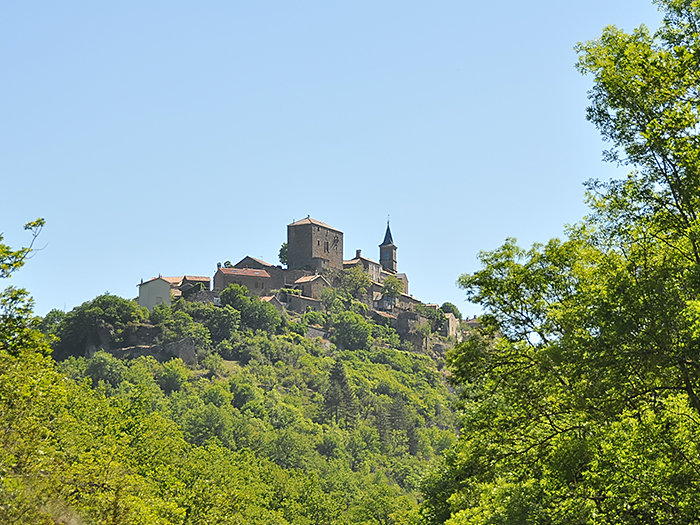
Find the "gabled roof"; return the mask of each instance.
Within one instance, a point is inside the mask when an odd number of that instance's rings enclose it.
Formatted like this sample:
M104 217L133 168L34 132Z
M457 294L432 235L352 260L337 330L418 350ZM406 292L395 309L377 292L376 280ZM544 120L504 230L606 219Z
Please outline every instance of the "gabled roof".
M328 282L323 276L319 275L313 275L309 276L304 276L298 279L293 283L296 284L301 284L305 283L312 282L320 278L327 282L328 284Z
M254 261L261 265L271 267L272 267L276 266L272 264L262 260L250 256L246 256L240 261L234 266L236 266L240 264L247 259L253 260Z
M310 216L308 216L301 220L292 223L287 226L315 225L336 231L342 233L341 231L327 224L322 222L315 219L310 218Z
M199 282L210 282L210 277L200 276L195 276L185 275L184 278L185 280Z
M391 233L389 224L387 221L387 227L384 240L383 240L382 244L379 245L380 247L385 246L395 246L393 242L392 234Z
M164 278L160 276L159 277L155 277L150 279L147 281L140 283L139 286L141 286L155 281L160 280L167 282L168 284L172 286L171 282L167 280L170 278Z
M343 263L345 265L355 265L361 262L362 261L366 261L375 265L379 266L381 264L377 262L365 257L361 256L350 260L344 260Z
M265 270L255 269L247 269L225 268L221 267L218 271L219 271L226 275L233 275L255 277L270 278L270 276Z

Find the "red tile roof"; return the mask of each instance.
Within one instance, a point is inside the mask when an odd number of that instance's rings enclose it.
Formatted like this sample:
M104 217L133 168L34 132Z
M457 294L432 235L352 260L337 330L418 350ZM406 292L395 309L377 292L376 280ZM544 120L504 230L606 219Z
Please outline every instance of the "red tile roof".
M270 278L270 275L265 270L255 269L247 269L225 268L220 268L219 271L226 275L233 275L255 277Z
M190 281L207 282L210 282L210 277L198 276L193 276L186 275L185 274L184 279Z
M160 277L170 283L171 286L176 286L180 285L184 277L180 276L178 277Z
M295 284L299 284L303 283L310 282L322 277L319 275L314 275L310 276L304 276L298 279L293 283Z

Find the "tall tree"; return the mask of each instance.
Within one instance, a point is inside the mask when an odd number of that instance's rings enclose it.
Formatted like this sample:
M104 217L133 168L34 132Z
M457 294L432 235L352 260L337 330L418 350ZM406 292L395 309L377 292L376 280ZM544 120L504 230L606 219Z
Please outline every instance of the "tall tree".
M423 514L429 523L472 524L503 523L696 523L700 504L693 488L700 480L697 445L700 434L700 360L696 359L700 348L700 143L700 32L700 3L688 0L657 0L665 19L655 35L642 26L629 35L614 27L607 27L600 38L578 45L580 71L595 77L587 115L612 145L605 157L635 167L626 179L607 183L589 181L587 197L593 213L567 232L568 238L522 250L512 239L495 251L480 254L483 270L459 278L469 300L483 305L483 333L458 346L447 357L455 380L463 386L464 426L458 447L446 456L445 463L425 479Z

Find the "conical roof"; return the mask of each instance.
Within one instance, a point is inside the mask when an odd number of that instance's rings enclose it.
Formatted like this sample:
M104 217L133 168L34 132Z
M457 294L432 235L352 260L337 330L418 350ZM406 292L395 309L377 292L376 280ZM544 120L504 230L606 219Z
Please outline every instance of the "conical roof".
M379 245L381 246L379 247L386 246L394 246L392 235L390 229L389 223L387 221L387 227L383 243Z

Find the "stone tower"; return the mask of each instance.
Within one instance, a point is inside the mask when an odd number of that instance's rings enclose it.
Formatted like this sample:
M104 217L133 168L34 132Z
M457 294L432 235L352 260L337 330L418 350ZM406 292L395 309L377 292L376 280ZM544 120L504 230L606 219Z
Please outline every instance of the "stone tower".
M389 225L389 221L387 221L387 227L383 243L379 245L380 251L380 262L382 269L390 273L395 274L397 273L397 247L394 245Z
M307 268L313 270L319 270L329 267L343 270L343 232L332 227L320 221L308 217L288 225L287 237L288 251L288 269L294 269Z

